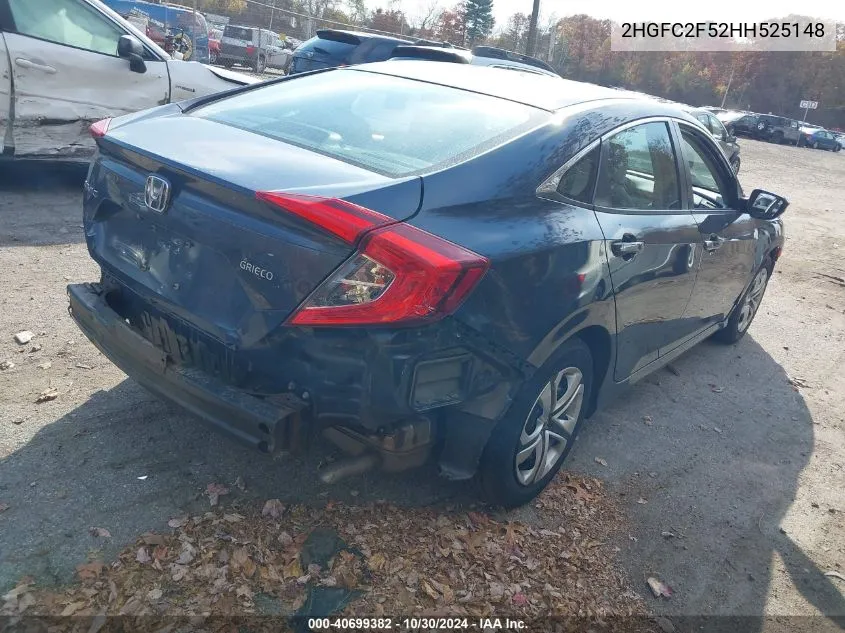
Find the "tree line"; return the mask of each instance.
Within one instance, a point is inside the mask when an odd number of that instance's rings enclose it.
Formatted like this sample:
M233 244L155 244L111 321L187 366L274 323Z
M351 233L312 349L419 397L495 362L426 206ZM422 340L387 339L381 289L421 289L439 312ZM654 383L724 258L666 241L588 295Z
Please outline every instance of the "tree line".
M565 78L630 89L693 105L721 105L724 99L725 107L786 116L801 119L805 112L798 107L801 100L818 101L819 109L808 112L807 121L830 128L845 128L845 26L840 24L836 52L611 52L611 21L581 15L560 18L552 17L539 25L533 54L547 62ZM385 6L370 10L364 0L275 0L275 7L302 13L324 20L318 27L362 27L413 37L444 41L460 46L486 44L525 53L530 19L526 13L514 13L503 24L496 25L493 18L493 0L462 0L447 8L432 0L414 15L407 15L394 0ZM253 3L246 0L199 0L204 8L232 15L263 11L272 0ZM300 32L305 25L293 19Z

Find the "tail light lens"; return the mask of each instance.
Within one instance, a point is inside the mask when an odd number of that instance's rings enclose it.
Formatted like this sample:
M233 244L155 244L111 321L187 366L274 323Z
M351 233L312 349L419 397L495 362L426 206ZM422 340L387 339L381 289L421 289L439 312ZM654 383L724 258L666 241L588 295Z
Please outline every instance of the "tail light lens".
M94 139L102 138L107 132L109 128L110 124L112 120L110 117L105 119L101 120L94 123L90 126L89 131L91 135Z
M246 52L249 56L250 55L254 54L255 50L255 46L251 45L248 45L246 48Z
M394 220L377 212L340 200L261 191L258 197L320 226L350 244L359 243L356 253L319 286L288 320L291 325L325 326L393 324L408 324L435 321L455 311L482 278L489 266L486 258L420 229Z

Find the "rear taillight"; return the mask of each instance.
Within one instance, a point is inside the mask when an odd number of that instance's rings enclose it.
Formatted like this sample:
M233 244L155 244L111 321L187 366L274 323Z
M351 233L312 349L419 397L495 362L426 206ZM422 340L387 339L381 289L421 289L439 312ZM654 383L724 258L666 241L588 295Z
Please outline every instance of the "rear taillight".
M101 138L106 134L109 128L110 124L112 120L110 117L105 119L101 120L94 123L89 127L89 131L92 137L96 139Z
M254 54L255 50L255 46L251 45L248 45L246 48L246 52L249 56L250 55Z
M391 324L407 324L433 321L454 312L477 284L490 265L486 258L420 229L394 220L379 213L342 200L273 192L258 192L258 197L317 225L352 245L360 240L356 253L323 282L287 321L293 325L327 326Z

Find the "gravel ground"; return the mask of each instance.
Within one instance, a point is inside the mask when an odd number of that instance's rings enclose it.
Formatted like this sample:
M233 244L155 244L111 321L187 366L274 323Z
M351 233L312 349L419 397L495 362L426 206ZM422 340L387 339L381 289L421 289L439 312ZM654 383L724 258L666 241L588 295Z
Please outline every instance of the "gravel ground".
M755 323L744 340L732 348L705 343L634 388L586 425L567 468L600 479L627 517L617 528L618 563L652 610L680 623L681 617L706 614L812 616L823 612L832 619L793 620L794 630L810 630L809 622L845 625L845 582L828 571L845 576L845 345L845 274L845 202L845 155L742 140L742 182L747 191L760 186L788 196L787 245ZM88 555L112 556L146 530L163 528L171 516L208 506L202 492L209 482L246 483L245 497L278 498L287 503L332 497L354 504L383 499L404 507L472 501L470 488L438 482L431 467L389 478L369 474L327 488L315 476L321 456L271 461L205 430L196 420L154 398L115 368L84 339L66 314L65 284L97 279L98 271L87 255L80 229L80 185L85 173L43 166L7 168L0 175L0 285L5 291L0 314L0 360L15 364L0 373L0 503L8 507L0 513L0 592L28 573L41 582L66 582ZM676 591L670 600L652 599L644 582L650 574L662 577ZM37 334L30 344L19 346L11 337L23 329ZM95 539L87 533L92 525L109 529L112 539ZM513 513L516 520L538 520L531 506ZM40 393L56 389L58 398L36 405ZM746 631L770 630L757 622L744 625Z

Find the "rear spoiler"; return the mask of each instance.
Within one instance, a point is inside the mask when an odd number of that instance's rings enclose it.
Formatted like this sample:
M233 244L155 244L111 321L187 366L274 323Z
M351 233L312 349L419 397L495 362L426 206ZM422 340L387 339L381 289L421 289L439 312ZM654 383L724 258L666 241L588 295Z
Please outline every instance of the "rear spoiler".
M393 58L407 58L456 63L469 64L471 60L471 55L463 51L430 46L402 45L395 47L390 57Z
M321 29L316 31L317 36L322 39L357 45L361 43L361 39L356 35L348 32L328 29Z

